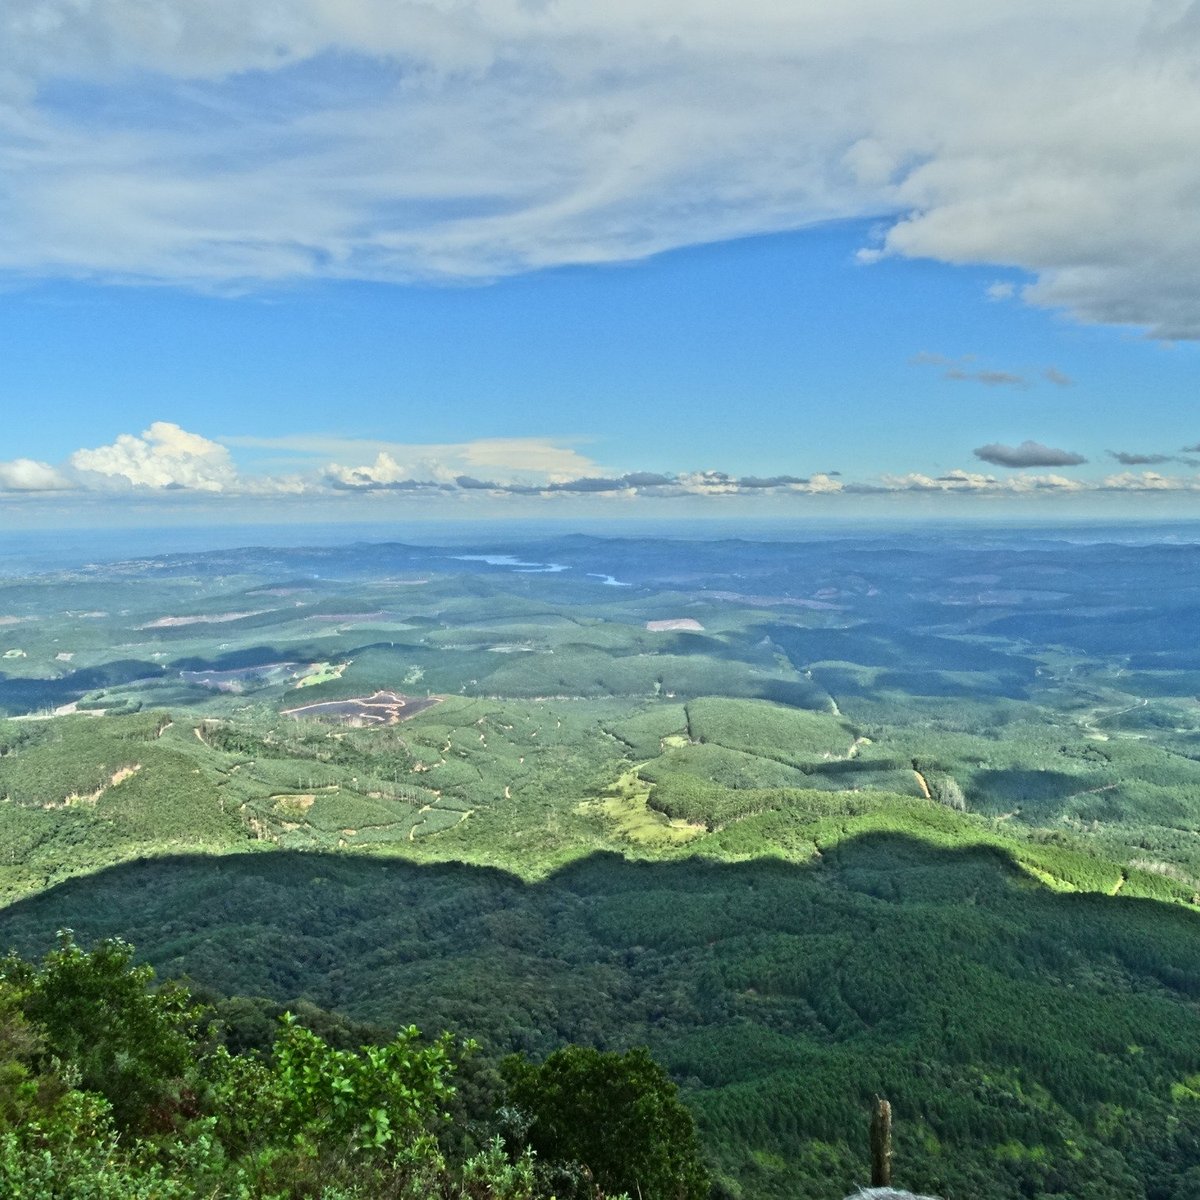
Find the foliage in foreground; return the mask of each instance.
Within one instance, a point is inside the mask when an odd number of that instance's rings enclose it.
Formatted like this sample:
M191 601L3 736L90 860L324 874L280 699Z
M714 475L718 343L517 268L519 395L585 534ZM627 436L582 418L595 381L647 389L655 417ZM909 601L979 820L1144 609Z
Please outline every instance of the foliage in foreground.
M703 1200L711 1190L707 1172L702 1166L692 1118L667 1075L643 1047L622 1054L604 1053L589 1047L566 1046L550 1054L541 1065L513 1055L503 1065L510 1101L530 1116L529 1142L543 1160L586 1163L597 1186L605 1193L625 1192L682 1200Z
M1058 893L988 846L932 841L965 818L930 805L945 818L926 835L823 836L818 867L800 867L785 861L633 863L609 855L587 858L534 887L496 871L289 853L147 862L75 882L0 915L0 933L28 957L42 952L47 930L70 923L89 941L123 931L164 976L190 978L227 995L273 998L221 1006L230 1048L269 1044L277 1014L290 1005L330 1043L345 1049L375 1036L313 1024L300 998L387 1029L406 1023L469 1030L483 1049L456 1074L460 1104L489 1060L519 1050L540 1061L566 1042L619 1050L643 1043L667 1067L696 1119L708 1161L731 1194L755 1200L840 1200L866 1175L864 1114L874 1092L887 1096L896 1108L896 1176L917 1191L954 1199L1195 1200L1200 1191L1200 927L1187 908L1128 897ZM778 813L756 817L789 834Z
M300 1200L416 1200L534 1200L550 1181L570 1180L580 1200L612 1195L611 1143L590 1141L584 1126L602 1114L627 1140L628 1178L646 1200L697 1200L709 1191L690 1116L675 1097L674 1087L645 1051L623 1056L564 1050L578 1095L560 1153L540 1160L520 1132L539 1123L515 1105L539 1105L538 1075L561 1078L561 1071L513 1060L515 1090L502 1122L485 1129L476 1153L453 1154L468 1141L448 1135L457 1056L472 1046L455 1047L449 1033L429 1042L412 1026L383 1044L341 1050L287 1015L268 1056L251 1049L233 1054L222 1041L223 1030L179 986L152 987L152 970L132 964L132 947L111 939L86 953L67 932L39 967L11 955L0 963L0 1194L13 1200Z

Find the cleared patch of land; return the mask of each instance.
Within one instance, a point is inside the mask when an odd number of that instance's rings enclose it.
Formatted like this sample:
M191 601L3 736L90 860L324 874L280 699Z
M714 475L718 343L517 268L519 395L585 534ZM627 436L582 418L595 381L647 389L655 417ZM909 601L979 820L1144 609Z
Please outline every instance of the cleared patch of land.
M136 627L140 630L181 627L195 625L228 623L258 616L266 615L275 610L263 609L215 614L201 614L182 616L163 616Z
M438 697L415 698L388 691L379 691L368 697L320 702L283 710L283 715L298 719L319 719L358 727L378 725L390 725L411 717L440 702Z
M636 767L625 771L609 789L607 795L597 800L581 802L579 812L585 815L595 814L603 817L620 840L642 844L682 844L705 834L707 830L703 824L670 818L650 808L647 803L651 789L639 776Z
M340 679L347 667L352 664L348 662L333 663L329 662L318 662L310 665L293 686L297 688L310 687Z
M223 670L181 671L180 675L183 681L222 692L240 693L248 687L271 685L293 679L304 669L294 662L280 662L258 666Z

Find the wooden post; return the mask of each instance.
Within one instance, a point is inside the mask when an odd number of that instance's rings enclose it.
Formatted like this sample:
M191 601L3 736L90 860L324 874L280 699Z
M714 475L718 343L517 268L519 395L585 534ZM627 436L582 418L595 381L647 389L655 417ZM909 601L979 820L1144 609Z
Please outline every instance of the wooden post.
M873 1102L870 1132L871 1164L871 1187L889 1187L892 1182L891 1106L888 1101L876 1095Z

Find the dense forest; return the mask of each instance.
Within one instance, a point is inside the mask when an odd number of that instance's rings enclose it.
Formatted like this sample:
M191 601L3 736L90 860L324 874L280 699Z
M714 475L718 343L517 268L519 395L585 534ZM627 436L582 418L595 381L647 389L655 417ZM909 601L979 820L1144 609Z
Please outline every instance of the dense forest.
M292 1006L315 1005L377 1027L456 1028L479 1042L478 1061L496 1064L514 1050L538 1061L569 1042L622 1052L644 1044L671 1073L699 1127L705 1161L730 1194L838 1200L867 1176L864 1115L876 1091L895 1105L897 1176L916 1189L952 1198L1058 1196L1186 1198L1194 1195L1200 1166L1200 941L1192 913L1161 902L1050 890L995 846L936 846L921 837L876 831L827 847L816 866L800 867L784 860L635 862L608 855L584 859L533 885L494 869L367 860L342 854L278 851L237 856L164 858L108 869L9 907L0 926L6 939L31 957L43 953L45 932L71 919L85 943L120 930L167 975Z

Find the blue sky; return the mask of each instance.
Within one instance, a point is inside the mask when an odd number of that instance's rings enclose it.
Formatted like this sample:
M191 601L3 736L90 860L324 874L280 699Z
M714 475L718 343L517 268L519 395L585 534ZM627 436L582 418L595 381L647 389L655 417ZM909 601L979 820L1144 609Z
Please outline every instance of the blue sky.
M82 14L64 0L20 0L0 22L0 282L0 518L12 525L170 518L375 519L397 512L631 515L1025 511L1043 515L1188 513L1200 488L1197 337L1200 333L1200 221L1194 209L1200 89L1179 55L1196 42L1200 19L1185 4L1064 3L1055 17L1013 0L984 17L936 0L915 2L903 19L868 0L790 8L757 0L734 22L723 6L665 0L605 12L564 0L552 11L489 0L467 12L436 3L290 1L254 18L227 0L165 0L174 21L153 24L132 0L107 0Z

